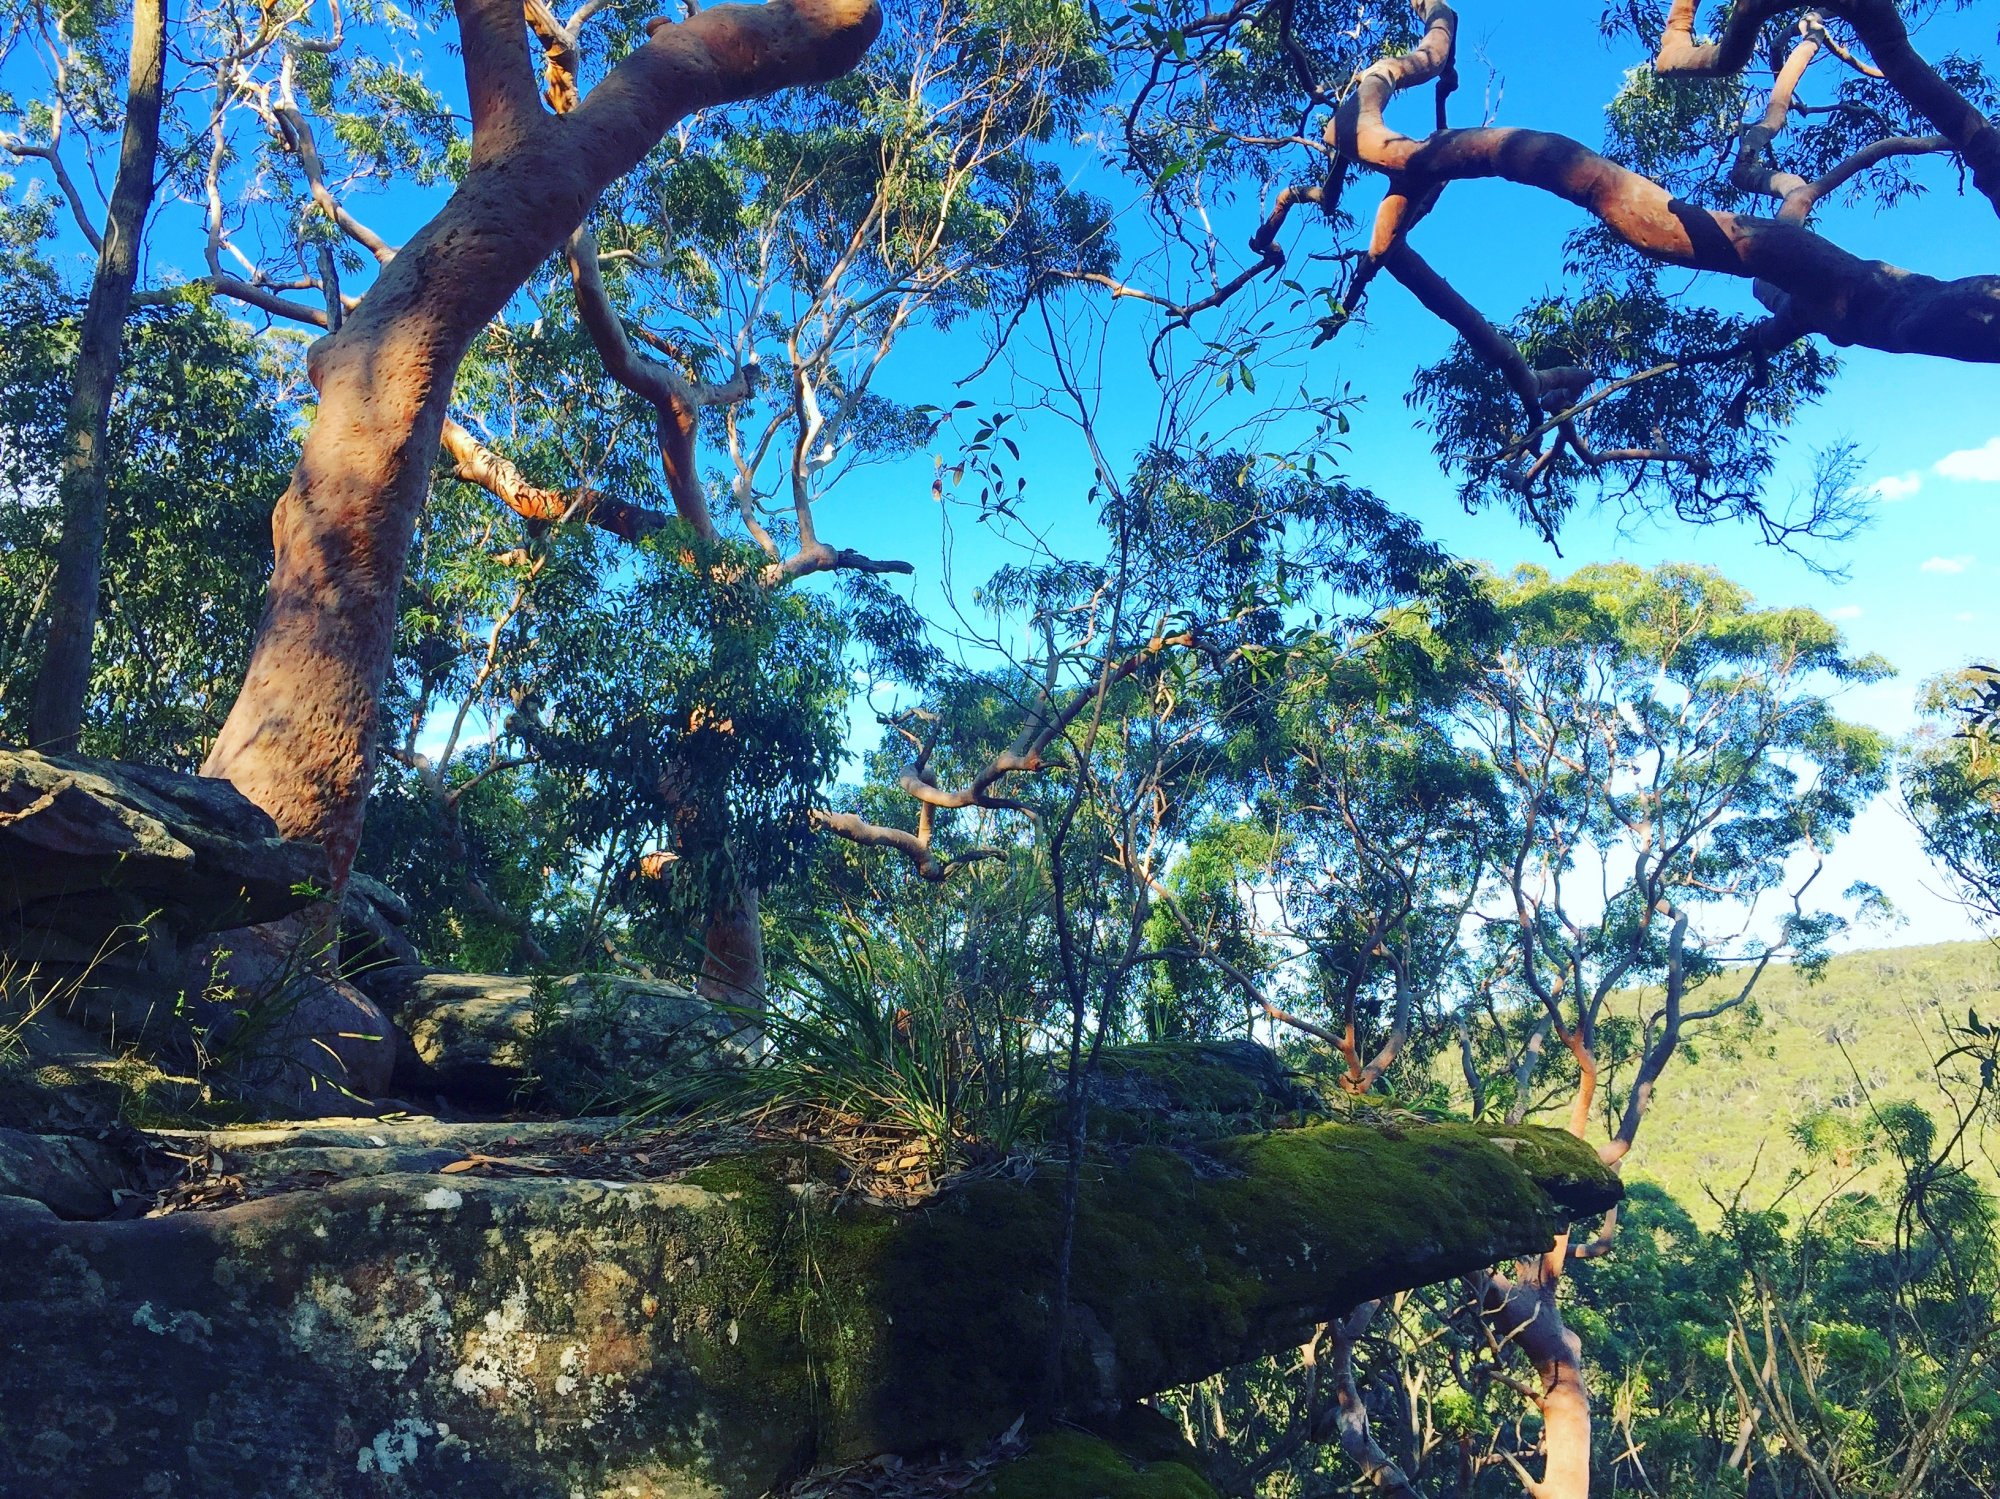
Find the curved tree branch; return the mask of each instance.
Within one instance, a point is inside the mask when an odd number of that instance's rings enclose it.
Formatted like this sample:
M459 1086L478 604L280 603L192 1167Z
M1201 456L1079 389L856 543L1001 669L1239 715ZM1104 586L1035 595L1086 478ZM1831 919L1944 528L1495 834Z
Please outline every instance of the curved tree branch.
M1916 51L1895 0L1821 0L1817 10L1844 19L1870 52L1875 72L1888 81L1967 162L1975 186L2000 213L2000 130ZM1673 0L1654 62L1654 70L1664 77L1715 77L1739 74L1755 56L1763 25L1780 15L1805 8L1779 0L1747 0L1732 7L1720 37L1704 43L1694 40L1697 0Z
M1365 71L1327 131L1335 149L1391 178L1391 193L1415 201L1453 181L1489 178L1511 181L1562 198L1585 210L1630 247L1660 263L1748 279L1765 305L1801 331L1817 332L1835 342L1897 353L1924 353L1973 362L2000 362L2000 276L1982 275L1944 281L1856 256L1796 223L1704 209L1674 198L1664 187L1562 134L1523 128L1442 129L1419 141L1390 128L1383 113L1396 93L1439 77L1451 63L1458 16L1443 0L1419 0L1426 27L1424 42L1412 53L1380 60Z
M454 477L487 490L518 515L535 523L557 524L578 519L629 542L637 542L669 525L672 518L663 512L616 500L588 488L568 491L537 486L526 479L512 462L491 451L458 422L447 418L441 433L441 449L452 460Z

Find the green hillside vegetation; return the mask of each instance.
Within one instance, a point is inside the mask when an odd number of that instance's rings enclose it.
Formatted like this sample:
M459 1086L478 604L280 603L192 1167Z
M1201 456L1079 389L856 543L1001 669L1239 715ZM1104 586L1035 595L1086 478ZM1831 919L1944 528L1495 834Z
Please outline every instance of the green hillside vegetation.
M1789 967L1768 972L1755 994L1759 1024L1696 1036L1668 1072L1626 1170L1627 1179L1657 1183L1707 1226L1740 1187L1746 1206L1764 1206L1808 1159L1796 1129L1815 1115L1833 1111L1865 1122L1869 1105L1911 1100L1938 1114L1949 1108L1940 1090L1935 1059L1950 1046L1946 1025L1963 1025L1969 1008L1988 1022L2000 1017L2000 947L1975 942L1855 952L1833 959L1816 984ZM1626 1014L1658 1004L1659 992L1640 990L1629 997ZM1990 1159L1981 1173L1996 1179Z

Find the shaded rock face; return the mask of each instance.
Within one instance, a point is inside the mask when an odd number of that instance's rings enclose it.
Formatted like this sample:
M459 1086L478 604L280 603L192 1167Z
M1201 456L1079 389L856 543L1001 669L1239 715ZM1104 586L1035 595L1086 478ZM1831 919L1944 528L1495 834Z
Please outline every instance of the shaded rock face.
M219 934L199 950L216 997L196 998L192 1015L215 1045L231 1051L227 1081L240 1093L296 1114L348 1114L356 1100L388 1093L397 1053L393 1024L379 1006L354 984L327 975L316 960L317 936L307 919L293 918Z
M8 950L30 951L37 936L47 938L51 958L87 960L115 928L158 920L178 934L198 935L274 919L302 908L299 885L329 883L324 854L314 845L284 841L269 817L227 783L134 764L0 750L0 921Z
M43 1203L62 1218L93 1219L108 1216L116 1209L118 1191L128 1184L118 1153L98 1141L75 1135L43 1135L0 1127L0 1197L21 1197Z
M840 1200L831 1161L812 1147L778 1147L701 1166L675 1179L612 1183L565 1175L496 1176L439 1169L526 1127L357 1124L212 1136L205 1142L247 1177L339 1172L345 1180L214 1210L119 1222L68 1222L19 1197L0 1206L0 1473L36 1495L310 1496L751 1495L811 1463L990 1441L1030 1404L1041 1378L1061 1189L1052 1175L975 1181L910 1214ZM1178 1152L1146 1145L1086 1183L1078 1226L1075 1300L1065 1369L1072 1414L1087 1417L1300 1340L1304 1328L1353 1302L1545 1247L1567 1217L1614 1202L1617 1182L1578 1143L1546 1131L1448 1128L1396 1132L1327 1124Z
M650 1074L675 1075L741 1061L746 1054L743 1021L679 986L608 975L587 975L540 981L502 976L431 973L407 981L396 1004L393 1017L411 1043L398 1085L415 1094L441 1093L456 1102L492 1106L559 1096L573 1103L595 1101L641 1084Z
M409 906L389 886L357 870L350 873L343 906L341 951L343 974L386 1010L392 1010L410 984L430 971L404 930L413 918Z
M196 1068L239 1097L291 1113L351 1113L354 1098L387 1091L394 1059L392 1031L385 1013L356 988L327 974L310 923L296 917L330 881L320 848L281 839L271 819L225 782L120 762L0 750L0 959L27 973L68 1016L120 1044L133 1043L183 1068Z

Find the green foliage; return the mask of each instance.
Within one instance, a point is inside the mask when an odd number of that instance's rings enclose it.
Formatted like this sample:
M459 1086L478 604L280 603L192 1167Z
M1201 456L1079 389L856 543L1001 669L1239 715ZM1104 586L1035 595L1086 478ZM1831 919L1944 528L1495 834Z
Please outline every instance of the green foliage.
M1619 1441L1638 1453L1651 1482L1676 1493L1772 1495L1796 1491L1816 1471L1841 1494L1967 1496L1988 1492L2000 1471L2000 1428L1996 1428L1995 1216L1990 1198L1965 1175L1964 1155L1942 1138L1931 1114L1907 1101L1849 1115L1849 1125L1889 1162L1880 1195L1853 1191L1851 1171L1829 1163L1806 1184L1767 1195L1768 1207L1751 1208L1743 1191L1730 1201L1719 1228L1704 1232L1656 1191L1634 1193L1621 1230L1620 1252L1577 1278L1576 1299L1610 1330L1599 1357L1632 1399L1620 1414L1622 1433L1602 1451L1614 1483L1638 1474L1631 1457L1612 1450ZM1756 1391L1767 1426L1737 1452L1740 1390Z
M1919 703L1923 716L1898 766L1899 791L1907 815L1934 861L1949 874L1964 905L1983 922L2000 921L2000 814L2000 751L1991 710L1994 673L1983 665L1927 683Z
M233 698L261 605L257 585L271 564L270 512L290 473L290 412L247 331L208 307L179 306L137 313L127 329L124 370L111 418L106 531L98 635L86 714L85 751L192 769L199 765ZM57 519L54 495L77 310L61 298L16 285L0 312L0 638L0 737L24 738L28 695L40 661L39 610L53 570Z
M795 950L775 975L773 992L762 1014L745 1013L745 1021L762 1025L769 1048L745 1067L694 1080L657 1100L659 1107L808 1105L908 1131L924 1143L936 1164L947 1167L1005 1157L1023 1136L1037 1084L1045 1075L1047 1060L1030 1049L1031 1033L1018 1018L991 1014L952 968L940 964L915 931L894 931L878 941L857 923L837 926L823 943Z
M1828 388L1838 360L1809 341L1759 350L1751 320L1688 306L1666 292L1654 267L1627 265L1606 234L1585 232L1572 245L1571 260L1578 269L1619 265L1620 277L1584 274L1585 289L1532 303L1506 330L1533 369L1588 369L1602 379L1635 377L1633 384L1578 413L1567 446L1528 427L1520 398L1499 371L1461 340L1440 362L1417 372L1405 400L1425 417L1441 462L1461 476L1460 497L1469 510L1498 504L1551 538L1576 505L1590 499L1669 513L1684 521L1750 520L1775 542L1808 535L1827 541L1846 541L1857 529L1863 506L1849 456L1837 451L1826 457L1816 483L1789 505L1769 503L1765 491L1782 449L1781 431ZM1611 455L1651 454L1657 461L1637 463Z
M765 587L756 555L729 547L705 556L677 537L664 535L649 543L634 576L569 609L540 617L537 647L565 665L526 696L517 725L567 792L574 833L587 847L622 847L629 857L656 848L676 853L672 877L659 883L667 912L702 909L735 888L759 890L784 882L803 867L816 793L838 763L842 707L851 684L841 656L845 638L839 617L804 591Z
M1707 1038L1683 1083L1661 1088L1628 1172L1667 1191L1704 1227L1714 1227L1730 1193L1757 1183L1781 1183L1802 1172L1862 1172L1857 1183L1878 1194L1888 1191L1887 1166L1862 1148L1868 1101L1910 1103L1933 1098L1940 1047L1927 1042L1972 1007L1991 1012L2000 986L2000 965L1986 943L1848 953L1832 958L1816 981L1792 967L1774 968L1758 983L1756 1026ZM1612 1006L1636 1022L1661 998L1655 987L1618 995Z

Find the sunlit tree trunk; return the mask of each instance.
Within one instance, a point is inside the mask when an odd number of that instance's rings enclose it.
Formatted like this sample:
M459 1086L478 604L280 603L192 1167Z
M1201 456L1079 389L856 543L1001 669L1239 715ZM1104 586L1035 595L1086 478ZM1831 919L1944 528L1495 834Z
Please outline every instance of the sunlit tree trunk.
M1477 1286L1481 1309L1495 1335L1518 1346L1536 1370L1539 1386L1536 1402L1542 1419L1543 1471L1538 1481L1522 1471L1519 1476L1531 1499L1590 1499L1591 1415L1580 1340L1564 1323L1556 1301L1567 1250L1566 1234L1547 1255L1517 1264L1513 1278L1496 1273L1483 1277Z
M128 90L120 157L72 373L59 484L61 527L43 660L31 709L30 740L38 748L60 752L76 749L91 670L106 521L109 416L121 361L123 333L137 273L139 248L155 189L162 104L166 18L164 0L136 0L133 13Z
M442 211L385 265L369 294L310 357L310 374L319 396L318 417L274 518L275 565L246 680L203 771L229 780L272 815L285 834L324 842L336 883L343 883L357 850L376 754L378 694L390 666L399 589L417 515L426 497L454 378L475 336L581 222L601 189L636 164L674 122L703 107L841 75L854 67L880 28L875 0L776 0L760 6L715 6L677 24L656 22L650 41L616 67L572 112L552 116L538 98L521 6L508 0L459 0L457 8L473 126L468 173Z

